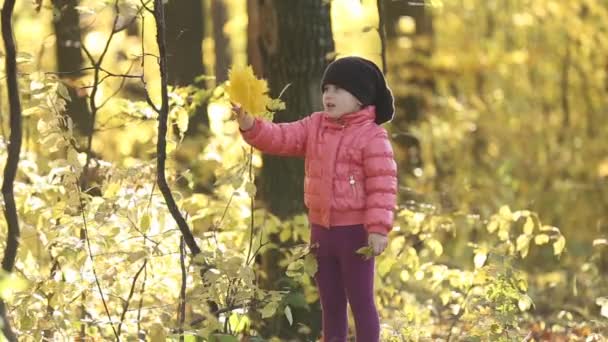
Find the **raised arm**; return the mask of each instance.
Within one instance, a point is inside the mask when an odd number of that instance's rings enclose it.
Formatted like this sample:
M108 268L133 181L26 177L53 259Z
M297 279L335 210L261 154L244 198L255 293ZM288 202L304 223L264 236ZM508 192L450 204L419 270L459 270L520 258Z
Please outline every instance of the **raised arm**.
M254 119L238 106L234 106L232 110L236 113L241 133L246 142L265 153L284 156L299 156L303 157L305 153L308 130L308 126L310 123L310 116L297 121L289 123L274 123L259 119Z
M386 235L392 230L397 191L397 168L392 149L386 130L374 136L365 147L363 153L363 161L364 165L366 197L365 226L368 232Z

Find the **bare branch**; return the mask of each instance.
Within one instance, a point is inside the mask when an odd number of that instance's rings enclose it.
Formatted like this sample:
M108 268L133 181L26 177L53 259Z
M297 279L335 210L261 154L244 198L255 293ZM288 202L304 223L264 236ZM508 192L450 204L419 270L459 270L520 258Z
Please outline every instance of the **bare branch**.
M382 63L382 70L385 75L387 72L386 49L386 34L384 20L384 0L377 0L378 18L379 16L378 27L378 31L380 39L381 45L381 51L380 51Z
M129 294L125 302L124 303L123 310L118 328L118 335L120 335L122 326L127 312L128 310L129 304L134 294L135 290L135 286L138 279L142 271L146 268L148 259L145 259L142 265L135 275L133 279Z
M178 208L170 188L167 182L165 173L166 149L167 119L168 121L169 103L168 90L167 71L165 27L164 8L162 0L154 0L154 16L156 21L157 39L157 43L159 48L160 62L161 88L162 100L159 115L158 135L157 146L157 180L159 188L165 199L169 210L176 222L184 238L186 244L194 256L198 254L202 251L196 242L192 233L186 221Z
M178 311L179 329L180 341L185 340L183 335L184 331L183 325L184 326L186 311L186 295L187 277L185 261L185 248L183 235L180 239L180 263L182 279L180 293Z
M105 311L114 334L119 342L120 339L119 334L114 326L104 294L95 268L94 257L91 246L88 230L87 222L83 200L82 201L80 188L78 184L75 184L75 187L78 193L80 204L80 210L83 221L84 238L86 242L91 263L92 270L98 290L100 294Z
M148 4L152 1L150 0L144 3L144 2L145 1L141 0L142 8L143 8L149 12L149 13L153 14L155 13L153 9L150 8L146 5Z
M141 329L141 314L143 306L143 301L145 289L145 287L147 279L147 267L145 267L144 270L144 277L140 291L140 299L138 308L137 321L137 329L138 339L146 341L145 336Z
M9 99L10 119L10 134L8 146L8 154L4 172L2 190L5 206L4 211L8 229L6 247L2 263L2 268L9 273L13 271L18 248L20 230L14 195L14 181L16 177L22 141L22 114L17 77L16 51L11 20L16 0L5 0L1 12L2 35L5 48L5 69ZM12 330L8 316L4 300L0 298L0 317L3 323L2 330L6 338L10 341L17 341L17 337Z
M58 75L58 76L62 75L79 74L83 72L84 71L92 70L96 69L93 67L84 67L86 68L82 68L75 70L71 71L59 72L46 72L43 74L48 75Z

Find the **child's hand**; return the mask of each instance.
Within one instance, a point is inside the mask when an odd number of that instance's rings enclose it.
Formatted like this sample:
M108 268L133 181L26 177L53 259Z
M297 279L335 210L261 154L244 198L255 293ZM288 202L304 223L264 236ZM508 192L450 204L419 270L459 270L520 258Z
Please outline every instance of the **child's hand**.
M370 233L368 237L368 243L369 245L372 249L375 256L379 255L384 251L387 246L388 242L388 240L387 236L381 234L375 233Z
M242 131L246 131L252 128L252 127L254 123L254 118L245 111L239 104L231 103L232 105L232 111L236 116L239 126L239 127Z

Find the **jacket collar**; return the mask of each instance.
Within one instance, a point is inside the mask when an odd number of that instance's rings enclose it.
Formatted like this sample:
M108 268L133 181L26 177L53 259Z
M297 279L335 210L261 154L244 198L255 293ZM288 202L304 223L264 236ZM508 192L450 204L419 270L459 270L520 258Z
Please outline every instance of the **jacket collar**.
M375 106L371 105L356 112L346 114L337 119L332 118L327 115L327 113L323 113L323 126L329 128L337 129L341 129L348 126L359 125L375 121L376 114L375 113Z

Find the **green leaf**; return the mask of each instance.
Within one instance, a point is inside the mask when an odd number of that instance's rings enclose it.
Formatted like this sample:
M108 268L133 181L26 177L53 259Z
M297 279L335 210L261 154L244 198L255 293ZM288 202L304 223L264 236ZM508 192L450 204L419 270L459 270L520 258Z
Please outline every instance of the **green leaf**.
M286 275L293 278L301 276L301 272L302 272L304 266L304 262L301 258L289 264L286 271Z
M305 273L312 277L316 274L318 270L318 266L317 261L314 255L312 254L308 254L304 259L304 269Z
M498 222L495 220L494 220L490 222L487 227L488 232L491 233L495 232L498 228Z
M293 319L292 312L289 306L285 306L284 312L287 319L291 327L293 324Z
M426 245L432 250L436 257L442 255L443 251L443 247L441 243L438 240L434 239L428 239L426 240L425 241Z
M68 101L71 101L71 96L70 98L69 92L67 88L64 84L60 82L60 83L57 84L57 93L64 99Z
M262 318L267 318L271 317L275 314L278 307L278 303L273 301L265 305L264 308L261 309L260 312L262 314Z
M537 235L536 235L534 240L537 245L542 245L548 243L550 239L548 235L544 234L539 234Z
M357 250L356 253L362 255L366 260L372 258L373 256L373 248L370 246L364 246L366 247L362 247Z
M128 261L132 263L137 261L147 256L147 252L145 251L135 251L137 252L130 253L128 259Z
M563 251L565 247L566 242L564 236L562 235L560 235L557 240L557 241L553 243L554 255L560 255Z
M529 247L529 243L531 239L532 238L528 235L522 234L517 238L516 245L516 250L520 252L523 259L524 258L525 258L528 253Z
M142 216L140 222L140 228L143 232L147 232L150 227L151 223L151 219L149 214L147 213L143 215Z
M523 232L526 234L531 235L533 232L534 228L534 224L533 220L529 217L528 217L523 227Z
M255 197L257 190L257 189L254 183L250 182L247 182L245 185L245 190L247 194L248 194L250 198L255 198Z
M511 220L513 215L509 207L510 206L504 205L506 206L502 206L499 210L499 215L503 218L509 220Z
M272 99L267 105L267 109L272 112L276 112L281 110L285 110L286 108L286 106L284 102L279 99Z
M289 240L291 236L291 230L288 228L284 228L286 229L282 229L279 235L279 239L281 242L285 242Z
M392 258L383 258L379 264L378 267L378 274L382 277L386 276L391 270L393 266L396 262L396 259Z
M530 297L524 294L524 295L521 296L518 301L518 306L521 312L522 311L523 312L529 310L533 303Z
M183 108L177 111L177 124L178 128L181 133L185 133L187 131L188 127L189 120L189 116L188 112L184 109Z

